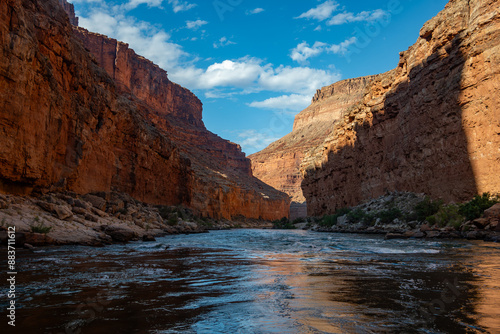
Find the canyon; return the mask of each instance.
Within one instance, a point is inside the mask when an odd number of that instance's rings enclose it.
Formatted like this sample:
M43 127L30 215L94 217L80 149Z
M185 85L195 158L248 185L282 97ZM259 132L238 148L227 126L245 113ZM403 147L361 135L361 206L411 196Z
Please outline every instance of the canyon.
M487 192L500 193L500 57L500 11L495 0L451 0L439 14L424 25L415 44L401 54L397 69L371 77L347 80L322 89L316 94L310 107L297 115L292 133L272 144L264 150L250 157L254 165L254 174L275 187L293 195L294 200L307 200L307 214L317 216L334 213L339 208L353 206L393 191L406 191L423 193L446 202L460 202L469 199L475 194ZM335 89L358 81L357 89L353 95L347 90ZM274 172L276 166L282 170L279 174Z
M301 186L303 178L300 168L309 150L318 150L334 125L349 108L356 104L363 95L368 84L373 80L375 76L366 77L344 80L318 90L310 106L296 115L292 132L279 140L272 143L263 150L249 156L252 162L252 171L254 175L266 183L283 192L287 193L292 198L291 213L291 219L307 216L307 208Z
M78 27L73 6L63 0L33 1L7 0L0 3L0 126L0 192L5 194L28 195L70 191L81 194L111 191L125 193L140 201L151 204L182 205L203 216L219 219L235 219L239 217L268 220L288 217L289 197L252 176L250 161L238 145L225 140L205 129L202 118L202 103L192 92L170 81L165 71L146 59L138 55L126 44Z

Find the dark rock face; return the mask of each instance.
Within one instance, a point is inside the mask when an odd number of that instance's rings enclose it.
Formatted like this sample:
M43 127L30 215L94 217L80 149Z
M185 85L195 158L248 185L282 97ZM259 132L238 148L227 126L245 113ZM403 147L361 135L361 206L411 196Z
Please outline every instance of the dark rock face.
M373 79L357 105L341 116L328 136L316 151L309 151L300 168L305 176L302 187L310 215L320 215L332 213L340 207L352 206L390 191L409 191L428 194L432 197L457 202L467 200L477 193L500 191L500 85L500 18L497 0L452 0L441 13L425 24L416 43L401 55L398 67Z
M57 0L7 0L0 3L0 147L0 192L22 194L51 191L72 191L80 194L115 191L126 193L141 201L153 204L184 205L203 215L230 219L235 216L245 216L250 218L277 219L289 214L289 197L252 177L249 162L238 145L226 141L206 130L201 119L201 102L188 90L169 81L165 72L147 60L137 55L124 44L71 26L67 15ZM92 47L97 42L110 45L110 49ZM99 58L99 50L109 50L104 54ZM109 67L110 62L117 62L113 67Z

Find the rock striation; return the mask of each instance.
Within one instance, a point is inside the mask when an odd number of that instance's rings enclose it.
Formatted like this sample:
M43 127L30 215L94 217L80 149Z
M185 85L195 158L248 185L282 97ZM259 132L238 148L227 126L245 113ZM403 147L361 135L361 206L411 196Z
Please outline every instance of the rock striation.
M496 0L451 0L439 14L424 25L415 44L402 54L397 68L373 78L359 102L336 122L331 132L315 151L309 151L302 163L301 169L304 175L302 186L310 215L330 214L340 207L353 206L391 191L410 191L425 194L448 201L465 201L477 193L500 192L500 10Z
M250 163L238 145L226 141L206 130L202 121L202 105L198 98L188 90L170 82L165 72L149 61L135 54L126 44L71 26L69 20L74 14L72 7L56 0L7 0L0 3L0 148L0 192L31 195L53 191L72 191L79 194L114 191L128 194L141 202L166 205L183 205L204 216L230 219L240 216L270 220L288 216L289 204L288 196L275 190L252 176Z

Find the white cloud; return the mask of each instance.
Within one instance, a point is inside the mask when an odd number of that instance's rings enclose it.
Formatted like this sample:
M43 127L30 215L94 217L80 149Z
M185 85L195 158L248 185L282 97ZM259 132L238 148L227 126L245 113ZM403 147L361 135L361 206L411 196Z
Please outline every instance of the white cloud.
M235 45L236 43L232 41L231 41L226 37L221 37L217 42L213 43L213 47L216 48L224 47L230 45Z
M196 4L191 4L185 1L175 0L168 0L168 3L172 5L172 8L175 14L176 13L183 11L186 11L193 8L197 6Z
M270 98L263 101L255 101L249 104L250 107L260 108L265 109L282 110L298 111L302 110L308 106L311 102L311 95L292 94L290 95L284 95L277 97Z
M356 22L360 22L364 21L369 22L377 20L382 18L388 14L384 10L378 9L373 11L365 11L355 14L348 12L341 13L334 16L329 20L327 21L327 25L341 25L347 23Z
M261 75L259 79L259 85L266 90L283 92L296 93L311 95L319 88L337 81L340 77L339 73L334 73L323 70L308 68L310 67L291 67L280 66L276 69L270 68Z
M319 42L315 42L313 46L309 48L309 44L305 42L303 42L299 44L298 43L297 47L292 50L291 56L292 60L299 62L303 62L307 60L307 59L311 57L316 56L323 52L326 45L325 43Z
M135 8L142 4L145 4L149 6L147 7L160 7L163 1L164 0L131 0L126 4L125 5L125 9L130 10Z
M209 66L201 78L203 81L202 85L208 88L230 86L242 87L242 88L250 86L258 79L262 72L262 68L258 60L252 59L243 59L239 61L226 60L221 63L216 63Z
M352 38L346 40L339 44L338 45L334 44L328 47L327 51L336 54L344 54L348 51L348 47L351 45L356 43L357 42L357 38L356 37L352 37Z
M316 19L317 20L322 21L330 17L333 12L339 7L339 4L335 1L330 0L323 3L314 8L311 9L297 17L298 18Z
M170 34L149 23L141 21L126 15L101 6L95 6L88 15L81 15L80 22L82 26L92 31L104 34L129 44L136 53L149 59L162 68L168 71L170 79L190 89L217 90L220 97L229 94L247 94L265 91L279 92L283 94L299 94L312 96L318 88L333 83L341 77L335 70L322 70L305 67L275 66L258 59L247 56L242 58L216 62L205 68L200 68L195 64L200 60L185 52L182 47L171 40ZM219 43L228 43L230 39L226 37L219 40Z
M241 146L250 149L250 152L259 151L265 148L270 144L275 141L282 137L276 134L271 131L257 131L252 129L250 130L245 130L238 134L238 137L242 139L240 143Z
M265 9L261 8L254 8L256 9L246 11L246 15L248 15L257 14L265 11Z
M208 22L203 20L198 20L200 19L193 21L186 21L186 27L189 29L196 30L202 26L208 24Z
M329 45L325 43L319 42L315 42L311 48L307 42L303 42L297 45L292 51L290 57L295 61L302 63L306 62L308 58L320 55L321 53L326 52L343 55L348 51L348 47L353 44L357 41L356 37L353 37L344 41L339 44L335 44Z
M183 51L181 46L170 41L170 35L164 31L158 29L146 22L137 21L133 18L119 14L111 16L96 8L92 11L88 17L81 16L79 21L81 26L86 28L91 31L100 33L124 42L129 44L137 53L151 60L164 69L175 67L179 64L180 58L188 55Z

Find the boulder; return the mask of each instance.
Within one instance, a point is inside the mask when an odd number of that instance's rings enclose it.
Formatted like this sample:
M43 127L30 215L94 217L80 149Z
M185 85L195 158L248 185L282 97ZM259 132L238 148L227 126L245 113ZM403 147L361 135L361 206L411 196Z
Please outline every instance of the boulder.
M55 211L55 204L40 200L36 202L37 205L44 210L50 213L54 213Z
M88 203L79 199L75 199L74 202L74 207L83 208L81 209L89 210L90 207Z
M67 207L58 205L54 207L54 212L59 219L62 220L71 220L72 216L73 218L73 214L72 211Z
M436 238L440 237L441 233L442 232L436 231L426 231L428 232L424 232L426 233L426 237L429 238Z
M424 224L420 227L420 231L423 232L433 231L432 230L432 228L426 223Z
M25 236L25 244L29 244L33 246L39 246L52 245L56 243L55 240L46 234L40 233L26 233Z
M488 209L484 211L483 217L487 219L492 218L500 218L500 203L497 203Z
M82 197L85 201L89 202L93 207L102 211L105 211L106 209L106 205L107 203L105 199L101 197L90 194L87 194Z
M481 229L484 229L489 223L488 219L484 218L478 218L473 221L474 226L475 226Z
M120 242L127 242L133 239L137 238L137 234L131 229L125 226L117 225L107 225L101 227L104 233L110 236L113 240L113 241Z
M144 234L142 240L145 242L151 242L156 241L155 237L153 235L149 234Z

